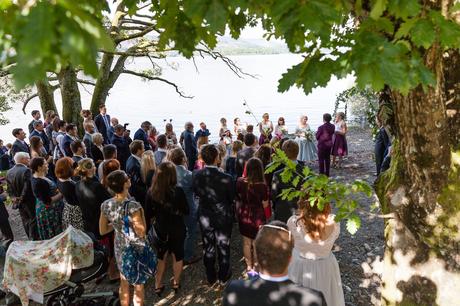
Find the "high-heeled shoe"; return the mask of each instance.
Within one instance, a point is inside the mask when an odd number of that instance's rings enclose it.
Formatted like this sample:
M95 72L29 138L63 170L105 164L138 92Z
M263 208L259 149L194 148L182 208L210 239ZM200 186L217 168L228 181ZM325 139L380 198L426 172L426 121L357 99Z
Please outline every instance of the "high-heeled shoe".
M157 296L160 297L161 297L161 296L165 289L165 285L163 285L159 287L154 290Z
M181 287L180 283L174 283L173 281L172 285L172 289L173 289L175 293L177 293Z

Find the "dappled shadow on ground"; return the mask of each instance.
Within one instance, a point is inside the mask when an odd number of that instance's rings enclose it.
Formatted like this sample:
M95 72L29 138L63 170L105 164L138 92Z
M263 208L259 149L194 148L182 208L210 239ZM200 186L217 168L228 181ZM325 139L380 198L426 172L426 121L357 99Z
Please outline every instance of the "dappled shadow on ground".
M362 228L353 236L349 235L342 223L341 234L334 248L334 253L339 263L346 302L347 306L359 306L380 305L380 289L384 240L383 233L383 220L368 212L370 207L375 202L374 198L370 199L360 198L359 202L365 210L360 213L362 220ZM176 295L171 288L172 274L170 261L164 277L166 288L161 298L155 296L153 279L146 286L146 305L170 305L174 306L183 305L221 305L223 287L215 285L210 288L207 284L202 260L185 268L182 275L182 287ZM331 175L341 181L350 182L356 179L361 179L373 184L375 168L372 154L373 150L373 144L369 132L358 129L351 129L348 138L350 154L346 160L342 169L331 169ZM234 224L231 245L231 255L232 279L243 278L245 266L242 253L242 241L237 226ZM110 284L107 280L97 285L93 282L87 286L87 291L97 291L118 290L118 284ZM21 226L19 215L13 211L11 222L16 238L24 238L25 234ZM411 282L420 280L411 280L399 286L410 286ZM196 253L201 255L202 247L198 244ZM408 296L407 301L417 300ZM317 170L316 165L311 166Z

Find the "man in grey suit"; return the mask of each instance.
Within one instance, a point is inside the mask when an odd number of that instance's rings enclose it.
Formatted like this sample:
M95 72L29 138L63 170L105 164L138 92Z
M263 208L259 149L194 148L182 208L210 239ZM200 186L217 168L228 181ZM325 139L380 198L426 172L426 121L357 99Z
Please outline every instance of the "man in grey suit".
M14 155L15 166L7 172L7 184L8 188L7 191L12 200L14 205L13 207L19 209L19 213L21 217L25 231L29 238L29 239L33 240L38 237L37 232L35 216L35 200L31 186L31 180L32 174L28 166L30 159L29 153L19 152Z

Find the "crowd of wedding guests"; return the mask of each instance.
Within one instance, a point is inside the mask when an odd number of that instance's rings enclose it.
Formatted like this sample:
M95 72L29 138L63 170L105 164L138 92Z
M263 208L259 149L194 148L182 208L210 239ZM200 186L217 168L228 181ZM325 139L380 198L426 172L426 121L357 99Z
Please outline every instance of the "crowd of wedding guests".
M270 165L274 148L280 148L299 170L317 160L320 172L329 176L331 157L334 166L341 167L342 159L347 153L345 114L338 112L333 125L331 114L324 114L322 124L315 133L310 129L307 116L302 116L294 133L290 134L282 117L275 126L266 113L258 126L260 137L255 136L253 125L245 124L235 118L233 131L228 128L226 119L222 118L218 134L220 141L216 144L209 144L210 131L202 121L196 131L192 122L185 123L183 132L177 136L170 121L162 134L148 121L143 122L132 138L126 125L119 124L119 120L108 115L104 104L94 118L89 110L82 111L84 134L81 138L76 124L63 121L52 111L46 112L43 122L39 111L32 111L33 119L28 127L29 138L23 129L17 128L12 131L15 141L3 154L9 169L6 178L8 190L14 209L18 209L26 234L30 240L44 240L52 238L71 225L88 233L110 250L109 279L114 280L120 278L120 297L124 306L130 302L129 284L121 273L122 250L131 241L125 237L125 217L129 216L130 232L140 241L144 241L148 233L155 232L158 263L154 292L160 297L168 285L174 292L180 290L183 267L197 262L202 258L209 286L226 283L232 278L230 265L232 228L237 224L242 238L242 245L248 280L229 283L224 294L224 305L344 305L339 268L331 249L340 232L340 226L335 221L329 205L322 212L305 199L290 200L279 197L283 189L293 187L290 182L283 182L281 178L283 167L271 174L265 174L265 169ZM173 282L165 285L163 278L168 255L172 258ZM144 298L143 284L135 284L133 303L142 306ZM8 222L0 222L3 237L12 241L13 235ZM203 255L195 253L199 234L202 242ZM278 298L272 298L270 291L284 292ZM4 219L8 217L4 205L0 205Z

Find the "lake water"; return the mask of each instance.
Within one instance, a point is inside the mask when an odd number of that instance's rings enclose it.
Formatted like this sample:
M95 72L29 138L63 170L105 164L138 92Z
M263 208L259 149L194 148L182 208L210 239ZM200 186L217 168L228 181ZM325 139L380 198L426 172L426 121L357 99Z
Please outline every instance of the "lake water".
M180 98L172 86L156 81L142 81L134 76L124 74L120 77L107 100L108 113L120 119L120 123L130 123L129 128L134 132L145 119L151 121L160 132L164 131L165 120L171 120L178 135L186 121L193 121L196 127L203 120L211 132L211 140L216 140L220 125L219 120L222 116L227 118L229 128L233 131L233 119L238 116L244 122L255 125L256 121L252 116L245 114L246 108L243 104L245 99L258 119L267 111L275 124L279 116L285 117L289 131L293 132L302 114L308 115L310 124L314 129L322 123L322 113L333 112L336 95L353 85L354 80L351 76L343 80L332 79L326 88L317 88L307 97L301 89L294 88L283 94L277 92L278 78L291 66L301 61L301 56L289 54L277 55L246 55L229 57L246 72L257 75L257 79L249 77L238 78L223 62L209 58L196 58L196 68L193 62L180 57L172 57L160 62L163 69L163 77L178 84L183 92L194 97L193 99ZM29 103L25 115L21 111L22 103L14 104L14 109L6 113L6 117L10 119L10 124L0 127L0 138L7 142L14 141L11 132L14 127L26 128L31 119L30 110L39 109L39 101L35 99ZM148 59L140 59L127 65L129 69L143 70L151 67ZM81 92L83 108L89 108L90 95L82 88ZM55 96L59 109L61 109L60 96L57 92Z

